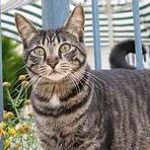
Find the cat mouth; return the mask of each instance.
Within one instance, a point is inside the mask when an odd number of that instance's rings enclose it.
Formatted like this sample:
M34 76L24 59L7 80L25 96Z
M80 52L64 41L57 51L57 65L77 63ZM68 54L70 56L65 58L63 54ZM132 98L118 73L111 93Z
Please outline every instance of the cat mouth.
M60 73L54 70L55 71L53 71L50 73L48 74L51 75L60 74Z
M54 71L50 73L49 72L49 76L54 75L61 74L58 72Z
M66 77L66 75L56 71L54 71L50 73L46 76L43 76L43 78L50 80L54 82L59 82L65 79Z
M54 75L58 76L56 75L62 75L62 73L58 71L54 70L48 74L50 75L48 76L56 76Z

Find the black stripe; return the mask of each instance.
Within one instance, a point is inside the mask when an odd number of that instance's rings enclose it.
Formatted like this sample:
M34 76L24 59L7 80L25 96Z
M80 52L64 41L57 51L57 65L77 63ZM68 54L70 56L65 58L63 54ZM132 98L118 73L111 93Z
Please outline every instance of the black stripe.
M77 67L75 71L79 70L85 63L86 61L86 54L83 52L82 51L80 48L75 45L73 45L75 48L76 49L79 51L84 58L82 62L81 62L79 58L77 58L73 61L78 61L80 65L79 65L78 69Z
M56 37L59 44L61 42L58 32L55 32Z
M40 63L43 58L39 57L37 57L30 55L30 60L35 64L39 64L39 61Z
M31 64L30 68L28 65L27 68L28 70L34 74L37 75L39 74L35 72L32 70L33 65L34 66L38 64Z
M52 43L54 43L56 38L55 34L53 34L52 39Z
M49 108L46 104L46 106L42 108L41 106L37 107L34 102L33 100L32 103L32 104L34 111L40 115L46 116L57 117L58 117L65 114L66 115L71 114L69 113L73 113L78 109L79 109L85 105L89 99L89 98L91 94L91 89L92 88L88 87L88 95L87 93L86 97L83 98L82 101L70 107L63 107L63 106L57 109L55 109Z
M40 141L45 144L49 144L49 141L48 143L49 137L48 139L48 140L45 138L40 138Z
M43 101L47 102L52 98L55 88L56 87L53 87L51 93L50 97L49 98L39 95L39 93L34 93L35 98L41 100L39 101Z
M45 43L46 35L46 31L43 30L42 35L43 38L42 41L43 46Z
M73 97L77 95L79 91L80 92L81 92L85 86L86 85L88 84L86 83L88 80L88 75L85 73L81 79L76 86L75 86L71 89L69 93L67 93L64 97L60 97L60 101L63 101L61 102L65 101L69 100L68 99Z
M75 59L72 58L76 58L74 57L78 54L77 53L76 49L71 50L69 53L64 54L64 58L65 57L70 61ZM60 52L59 50L59 54L62 54ZM69 43L69 45L70 45L70 44ZM62 46L62 45L61 44L61 46ZM61 47L60 46L60 48L61 48Z
M39 93L34 93L35 98L41 100L39 101L43 101L47 102L51 99L46 97L45 97L38 94ZM52 97L52 96L51 95L51 97Z
M72 45L77 49L78 49L81 54L86 58L86 54L78 47L76 45Z
M83 58L85 59L81 62L78 58L75 58L74 61L78 61L80 65L78 66L80 67L75 68L74 72L75 71L78 71L85 63L86 62L86 58Z
M83 113L79 116L76 118L75 117L75 121L74 119L72 123L77 123L78 122L85 116L86 112Z
M49 135L43 132L42 135L45 137L40 137L40 140L44 142L46 144L51 144L49 142L53 140L54 140L57 144L58 140L57 136L53 135L54 136L50 135Z
M53 43L53 38L55 30L51 29L53 30L48 30L47 32L49 33L49 37L50 43Z

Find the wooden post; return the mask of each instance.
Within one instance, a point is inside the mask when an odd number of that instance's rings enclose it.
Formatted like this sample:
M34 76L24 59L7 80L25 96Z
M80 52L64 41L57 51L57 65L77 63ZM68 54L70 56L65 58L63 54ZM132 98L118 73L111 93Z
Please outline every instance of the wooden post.
M52 28L50 29L55 29L63 25L66 20L67 16L68 18L69 8L69 1L67 0L42 0L42 15L43 25L43 29L47 29Z
M98 0L92 0L92 10L93 20L92 18L93 22L93 28L94 44L94 48L95 64L95 68L97 69L101 69L101 56L100 41L100 31L99 27L100 29L99 24L99 11Z

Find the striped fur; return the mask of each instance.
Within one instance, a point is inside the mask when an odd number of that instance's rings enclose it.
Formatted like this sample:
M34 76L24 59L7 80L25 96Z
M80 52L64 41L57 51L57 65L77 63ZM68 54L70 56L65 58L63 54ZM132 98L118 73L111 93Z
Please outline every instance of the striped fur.
M86 52L83 41L84 15L82 6L77 6L71 15L64 27L54 30L35 30L33 26L24 17L16 15L16 23L24 44L24 50L25 58L30 78L32 82L33 88L31 96L33 109L34 109L37 130L43 150L150 150L150 110L150 71L132 70L117 70L91 71L86 60ZM29 37L30 40L25 39Z

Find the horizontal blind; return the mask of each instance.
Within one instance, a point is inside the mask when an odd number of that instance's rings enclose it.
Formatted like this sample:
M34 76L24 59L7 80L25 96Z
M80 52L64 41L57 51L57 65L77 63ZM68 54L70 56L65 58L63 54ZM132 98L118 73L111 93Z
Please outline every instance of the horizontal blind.
M18 33L17 33L14 21L14 13L16 12L21 14L32 20L33 22L37 27L37 28L41 28L42 24L41 15L41 2L39 1L32 4L17 8L15 10L11 10L7 12L2 13L1 16L2 21L1 22L2 34L11 38L19 42L20 42L20 38L18 37ZM129 39L133 39L134 37L133 17L133 13L131 7L131 3L125 3L127 4L112 5L113 12L112 16L113 22L112 21L113 27L113 37L114 43L124 40ZM150 46L150 26L149 28L150 22L150 2L146 1L141 1L140 4L140 17L141 29L142 41L145 45ZM109 36L108 24L107 7L104 5L99 5L100 8L99 15L100 32L101 36L101 46L108 46L109 44L110 37ZM84 3L85 13L85 44L88 46L93 46L93 39L92 18L92 12L91 3L87 2Z

